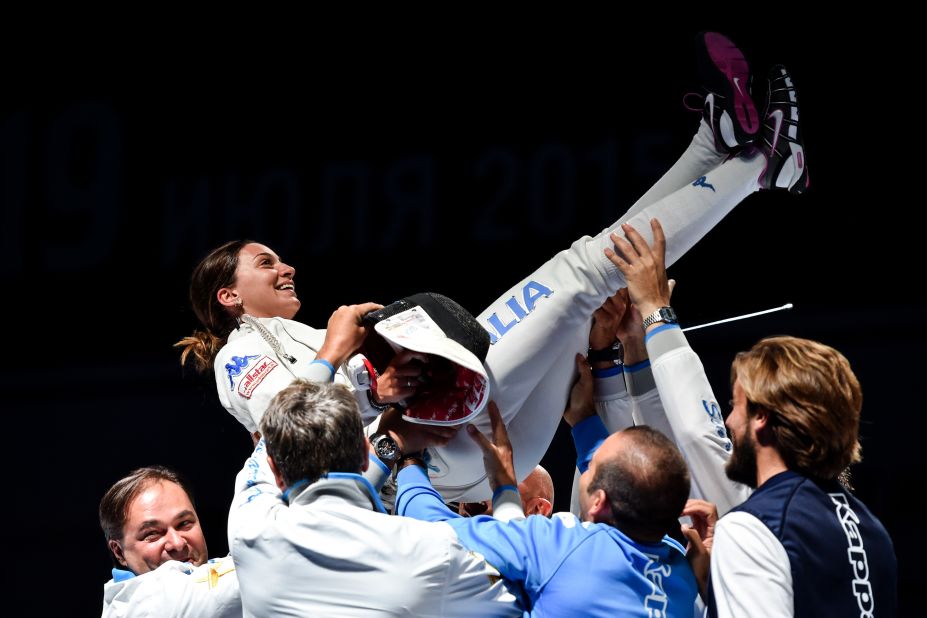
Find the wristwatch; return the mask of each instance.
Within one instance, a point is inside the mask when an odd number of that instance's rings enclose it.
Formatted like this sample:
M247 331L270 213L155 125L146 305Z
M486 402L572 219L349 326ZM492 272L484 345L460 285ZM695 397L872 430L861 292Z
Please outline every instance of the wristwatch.
M384 464L391 468L403 455L398 443L391 437L387 434L381 433L377 433L371 436L369 440L375 454Z
M645 331L650 325L660 322L670 324L678 323L677 317L672 307L666 306L659 308L644 319L642 324Z

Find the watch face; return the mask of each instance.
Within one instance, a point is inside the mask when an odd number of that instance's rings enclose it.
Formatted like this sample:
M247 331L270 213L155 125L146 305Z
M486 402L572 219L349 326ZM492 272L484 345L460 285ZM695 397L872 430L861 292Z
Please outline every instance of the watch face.
M376 452L378 457L382 459L395 459L398 455L398 446L389 436L384 436L376 441Z

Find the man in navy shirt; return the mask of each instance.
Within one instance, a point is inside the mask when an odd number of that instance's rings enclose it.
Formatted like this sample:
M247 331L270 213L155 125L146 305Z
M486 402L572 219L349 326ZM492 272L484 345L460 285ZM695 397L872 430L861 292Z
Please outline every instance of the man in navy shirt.
M897 565L891 540L880 521L837 480L844 470L861 459L858 432L862 396L860 386L845 357L832 348L813 341L791 337L771 337L758 342L751 350L738 354L733 364L733 409L726 422L735 447L725 470L730 478L756 488L751 497L719 521L715 531L711 570L712 595L711 608L717 616L792 615L891 616L897 612Z
M848 466L861 460L858 436L862 395L860 385L846 358L833 348L814 341L792 337L769 337L736 356L732 367L733 409L725 422L733 444L732 455L724 467L729 478L756 490L742 503L731 510L715 526L710 571L709 612L714 616L891 616L897 613L897 565L891 540L880 521L839 480ZM658 222L652 222L654 241L652 248L636 230L625 226L627 240L613 235L620 256L609 251L609 258L626 276L631 299L645 313L668 301L662 231ZM659 327L654 323L646 326L650 338L660 329L679 328L675 323ZM690 407L698 413L697 396Z

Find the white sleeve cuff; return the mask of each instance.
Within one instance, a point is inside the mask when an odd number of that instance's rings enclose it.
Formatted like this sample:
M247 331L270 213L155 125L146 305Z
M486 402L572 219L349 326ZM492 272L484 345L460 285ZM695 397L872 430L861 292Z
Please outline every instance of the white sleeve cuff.
M498 520L505 522L520 519L525 519L525 515L523 509L520 495L517 490L507 489L499 492L493 499L493 517Z
M712 591L718 617L763 616L790 616L794 615L792 578L789 558L781 543L763 522L749 513L738 511L728 514L719 520L715 530L710 564Z

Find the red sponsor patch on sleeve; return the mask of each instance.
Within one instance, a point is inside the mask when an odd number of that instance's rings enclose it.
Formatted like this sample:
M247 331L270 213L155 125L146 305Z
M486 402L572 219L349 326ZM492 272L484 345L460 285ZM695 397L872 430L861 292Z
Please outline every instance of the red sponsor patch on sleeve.
M260 358L250 370L248 370L238 384L238 392L242 397L250 399L254 391L272 370L279 365L276 361L265 355Z

